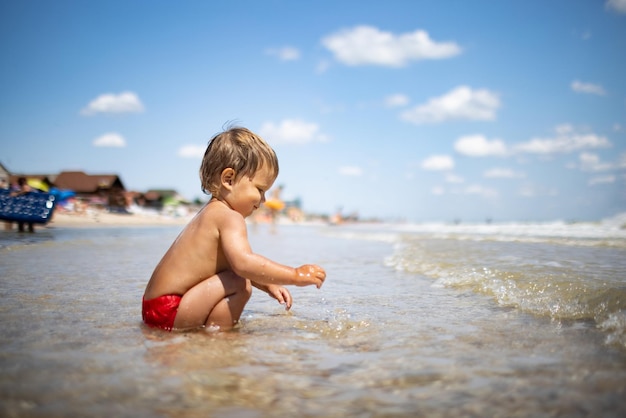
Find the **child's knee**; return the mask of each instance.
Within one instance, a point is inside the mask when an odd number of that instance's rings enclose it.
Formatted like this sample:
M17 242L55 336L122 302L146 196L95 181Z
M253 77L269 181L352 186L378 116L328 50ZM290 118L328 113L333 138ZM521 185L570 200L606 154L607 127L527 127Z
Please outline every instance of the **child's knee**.
M235 291L235 293L240 293L249 297L251 296L252 292L252 286L251 281L243 277L242 277L231 271L218 274L224 279L227 279L230 283L231 289Z
M237 277L234 281L235 293L240 299L240 300L244 301L244 305L249 300L252 294L252 286L251 281L242 277L235 275Z

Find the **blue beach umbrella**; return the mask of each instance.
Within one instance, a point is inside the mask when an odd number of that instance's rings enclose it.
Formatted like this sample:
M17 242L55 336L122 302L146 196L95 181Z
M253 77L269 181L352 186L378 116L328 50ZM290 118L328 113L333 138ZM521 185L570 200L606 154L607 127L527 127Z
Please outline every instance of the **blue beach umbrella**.
M70 198L75 196L76 194L74 191L65 189L65 190L58 189L53 187L54 188L51 188L49 192L54 196L57 202L58 203L62 202Z

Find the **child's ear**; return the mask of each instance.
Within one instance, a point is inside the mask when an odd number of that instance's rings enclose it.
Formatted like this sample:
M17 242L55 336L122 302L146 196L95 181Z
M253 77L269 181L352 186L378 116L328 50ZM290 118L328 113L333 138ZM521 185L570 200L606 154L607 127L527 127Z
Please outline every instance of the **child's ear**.
M229 190L231 189L233 184L235 180L236 174L233 168L227 168L222 171L221 176L221 182L222 186Z

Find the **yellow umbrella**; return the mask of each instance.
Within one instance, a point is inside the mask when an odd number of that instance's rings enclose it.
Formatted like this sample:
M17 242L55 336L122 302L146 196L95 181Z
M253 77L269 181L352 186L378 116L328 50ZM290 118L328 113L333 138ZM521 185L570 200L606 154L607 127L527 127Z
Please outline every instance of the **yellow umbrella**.
M268 208L272 210L280 211L281 210L285 207L285 203L283 201L276 199L270 199L265 202L264 205Z
M44 191L44 192L48 192L50 190L49 189L48 185L39 179L35 179L29 178L31 179L27 179L27 184L32 188Z

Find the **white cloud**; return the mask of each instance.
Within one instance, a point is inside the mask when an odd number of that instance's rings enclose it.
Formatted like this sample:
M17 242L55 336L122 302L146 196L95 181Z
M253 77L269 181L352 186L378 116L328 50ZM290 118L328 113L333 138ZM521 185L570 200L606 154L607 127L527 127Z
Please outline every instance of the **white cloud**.
M569 153L585 149L606 148L612 145L607 138L591 133L578 132L571 125L561 125L556 128L556 136L551 138L534 138L529 141L515 145L513 151L520 153L543 154L543 155L559 153Z
M513 170L505 168L494 168L484 172L483 175L486 178L511 178L509 179L518 178L524 178L525 174L521 172L517 172Z
M281 48L275 49L270 49L266 50L266 54L278 57L282 61L292 61L300 59L300 51L294 47L286 46Z
M356 177L360 176L363 174L363 170L359 167L355 166L344 166L339 168L339 171L338 169L340 175Z
M454 168L454 161L451 156L445 155L434 155L424 160L421 164L422 169L427 170L435 171L450 170Z
M422 30L398 35L388 32L382 31L375 27L363 25L340 31L322 39L322 44L334 54L336 60L344 64L352 66L365 65L376 65L392 67L402 67L407 65L409 61L414 61L426 59L440 59L452 57L461 53L461 49L455 42L436 42L432 40L427 32Z
M85 108L81 110L81 114L86 115L93 115L99 113L139 113L144 111L144 107L138 96L133 92L123 92L117 95L115 94L102 94L88 104Z
M276 144L281 143L303 144L316 141L325 142L329 140L327 136L319 132L319 126L314 123L310 123L297 119L286 119L277 124L270 122L265 122L261 127L259 131L261 136L269 142Z
M96 147L125 147L126 145L125 139L121 135L117 133L107 133L93 140L92 144Z
M386 107L402 107L407 105L411 101L410 100L406 95L402 94L396 94L388 96L387 96L384 101Z
M567 153L588 148L603 148L611 145L606 138L591 134L573 137L561 137L545 139L536 138L524 143L518 144L515 148L516 151L525 153L544 154Z
M509 147L501 139L494 139L490 140L481 134L469 135L461 137L454 144L455 151L463 155L474 157L501 156L508 156L516 154L535 154L542 155L561 154L594 149L607 148L612 146L611 142L604 136L600 136L592 132L578 130L568 124L563 124L555 127L553 136L545 138L533 138L528 141L519 143ZM604 169L608 169L609 165L598 163L596 154L581 154L581 167L587 171L598 171ZM597 161L591 161L593 157Z
M613 183L617 180L615 175L607 175L605 176L597 176L593 177L588 181L588 185L593 186L599 184L608 184Z
M605 4L605 6L609 9L615 10L616 11L620 13L626 13L626 0L607 0Z
M438 123L450 120L460 119L471 120L494 120L496 117L496 112L500 106L500 101L498 95L486 89L480 89L474 90L467 86L460 86L442 96L430 99L427 103L406 111L401 114L400 118L414 124L433 123Z
M597 154L588 152L583 152L579 154L579 163L568 164L567 168L579 169L586 172L597 172L626 169L626 153L621 154L615 162L603 162Z
M189 144L191 145L185 145L181 147L178 151L178 156L185 158L203 158L205 152L207 147L202 145L195 145Z
M571 83L571 89L576 92L581 93L594 94L604 96L602 95L606 95L606 92L602 86L597 84L581 82L577 80Z
M610 170L614 168L613 164L605 163L600 161L600 157L596 154L587 152L584 152L579 155L580 166L580 170L594 172Z
M478 135L471 135L462 137L457 140L454 145L454 149L461 154L473 157L494 156L503 156L507 154L506 146L503 141L496 139L490 141L482 135L476 134Z

